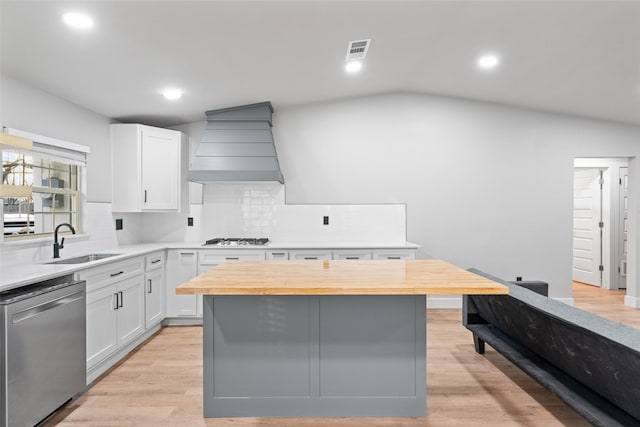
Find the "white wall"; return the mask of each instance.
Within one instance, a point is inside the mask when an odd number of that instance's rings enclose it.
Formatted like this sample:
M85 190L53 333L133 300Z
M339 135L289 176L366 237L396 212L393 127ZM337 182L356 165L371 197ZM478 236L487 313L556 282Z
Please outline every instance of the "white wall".
M3 74L0 78L0 125L79 144L90 147L91 152L88 157L87 180L87 197L89 202L111 202L111 164L109 119L84 108L47 93L26 85Z
M274 138L287 189L287 203L339 204L344 203L403 203L407 205L407 239L422 245L420 253L444 259L463 267L475 267L509 280L521 275L526 280L544 280L550 282L550 295L557 298L571 299L573 157L640 157L640 128L636 127L504 107L498 105L440 97L411 94L391 94L290 108L276 108L274 115Z

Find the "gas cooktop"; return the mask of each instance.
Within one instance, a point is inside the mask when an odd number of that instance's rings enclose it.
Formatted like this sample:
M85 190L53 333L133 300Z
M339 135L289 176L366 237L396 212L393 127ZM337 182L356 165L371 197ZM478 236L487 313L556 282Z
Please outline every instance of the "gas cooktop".
M269 242L269 238L215 238L206 241L202 246L247 246L251 245L258 246L266 246Z

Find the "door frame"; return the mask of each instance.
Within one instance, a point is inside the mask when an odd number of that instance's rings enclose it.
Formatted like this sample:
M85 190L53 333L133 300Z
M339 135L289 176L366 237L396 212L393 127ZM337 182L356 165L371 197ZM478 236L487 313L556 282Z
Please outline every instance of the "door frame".
M629 167L629 158L574 158L574 169L580 167L603 168L602 215L604 226L602 236L602 264L604 268L601 285L601 289L615 290L619 289L620 275L617 269L620 265L621 255L618 248L621 243L622 234L619 223L620 209L619 189L620 167Z

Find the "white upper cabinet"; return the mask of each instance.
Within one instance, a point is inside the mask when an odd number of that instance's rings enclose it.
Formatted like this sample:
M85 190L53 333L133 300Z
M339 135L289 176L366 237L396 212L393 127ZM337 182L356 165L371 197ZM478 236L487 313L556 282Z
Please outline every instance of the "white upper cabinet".
M182 132L137 124L112 124L111 129L113 181L113 212L177 211L186 210L189 199L189 191L186 175L188 167L188 138Z

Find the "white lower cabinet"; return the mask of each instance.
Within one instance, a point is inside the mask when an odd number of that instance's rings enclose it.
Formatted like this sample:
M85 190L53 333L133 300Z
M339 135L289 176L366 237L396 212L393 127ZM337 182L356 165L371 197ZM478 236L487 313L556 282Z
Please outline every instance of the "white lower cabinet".
M202 296L190 295L176 295L175 290L177 286L197 276L198 268L198 252L194 250L169 250L167 255L166 268L166 282L165 286L166 290L165 298L166 304L166 317L172 318L179 317L198 317L198 300Z
M115 315L115 290L110 286L92 292L88 292L86 296L87 309L86 312L86 327L87 331L86 344L87 370L99 363L117 350L117 333Z
M154 271L150 271L147 278L145 263L149 259L142 256L136 256L126 259L109 263L79 271L76 275L77 280L86 280L86 352L87 384L89 384L156 331L164 316L163 301L155 299L155 292L151 298L146 297L146 279L151 278L157 286L158 296L163 297L162 281L163 269L152 263ZM163 255L165 251L160 251L155 254L154 261L158 255Z
M144 319L144 276L140 274L133 277L116 282L87 293L87 317L86 321L87 335L87 369L91 368L112 354L119 348L127 344L143 333L145 328Z
M145 276L145 327L148 328L161 322L164 317L164 298L163 274L161 270L156 272L148 273Z
M159 252L146 256L145 272L145 327L148 328L160 323L165 317L165 306L164 301L165 297L164 280L164 252Z
M118 347L126 345L145 330L144 314L145 309L143 276L135 276L137 277L123 281L116 286L114 295L118 306L115 310L117 324L116 328L117 334L117 341Z

